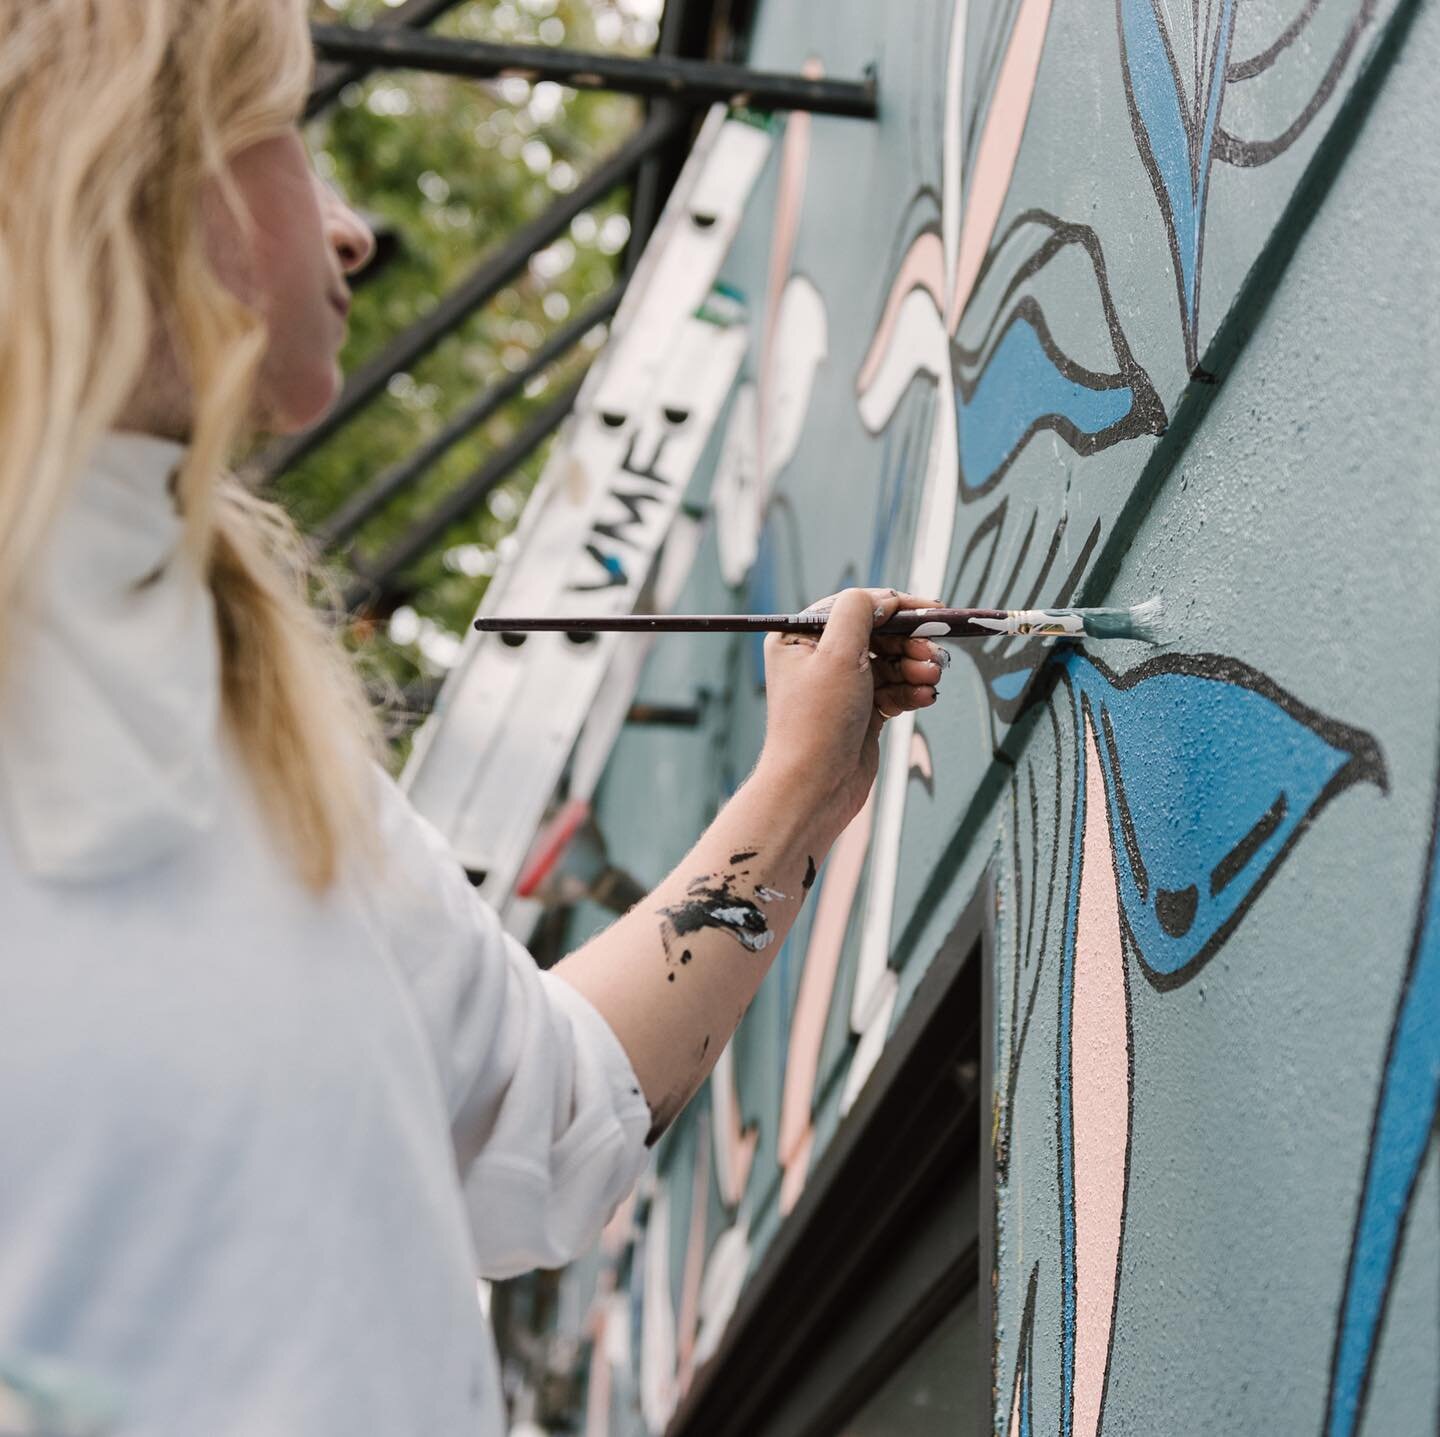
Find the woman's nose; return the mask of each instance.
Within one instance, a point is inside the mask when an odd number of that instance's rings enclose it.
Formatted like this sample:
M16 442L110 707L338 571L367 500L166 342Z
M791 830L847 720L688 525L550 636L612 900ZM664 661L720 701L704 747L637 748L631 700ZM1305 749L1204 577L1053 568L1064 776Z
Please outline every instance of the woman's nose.
M351 275L364 268L374 254L376 246L375 237L366 222L327 184L317 176L316 181L321 197L321 207L326 237L346 274Z

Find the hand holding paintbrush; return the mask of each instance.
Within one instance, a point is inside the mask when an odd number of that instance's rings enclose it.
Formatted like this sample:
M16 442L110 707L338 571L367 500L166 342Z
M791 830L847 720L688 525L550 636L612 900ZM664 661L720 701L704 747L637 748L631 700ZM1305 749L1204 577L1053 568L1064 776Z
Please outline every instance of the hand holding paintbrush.
M930 638L993 638L997 636L1077 638L1126 638L1158 643L1161 600L1152 598L1132 607L1011 610L930 607L901 609L877 624L872 633L883 636ZM475 628L489 632L561 631L571 633L608 632L778 632L818 634L823 631L830 613L824 604L793 614L707 615L523 616L488 616L475 620Z

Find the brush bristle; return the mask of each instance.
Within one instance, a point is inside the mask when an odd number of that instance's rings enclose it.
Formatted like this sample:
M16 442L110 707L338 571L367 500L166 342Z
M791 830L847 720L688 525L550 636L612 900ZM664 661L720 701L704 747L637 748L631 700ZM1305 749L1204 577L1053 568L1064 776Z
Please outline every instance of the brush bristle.
M1078 610L1083 619L1086 635L1091 638L1130 639L1153 643L1162 643L1161 624L1163 616L1163 604L1160 596L1154 596L1136 605L1125 608L1094 608Z

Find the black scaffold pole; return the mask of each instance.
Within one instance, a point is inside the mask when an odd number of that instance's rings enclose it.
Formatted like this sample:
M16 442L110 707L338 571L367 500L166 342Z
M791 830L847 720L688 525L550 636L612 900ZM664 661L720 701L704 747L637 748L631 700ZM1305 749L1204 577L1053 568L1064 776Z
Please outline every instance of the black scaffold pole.
M548 80L578 89L617 91L701 106L719 101L746 105L759 110L794 110L864 119L877 117L877 95L873 73L857 81L758 71L741 66L667 56L643 58L572 51L547 46L477 42L426 33L409 27L357 28L317 24L311 27L315 48L320 59L379 68L415 69L479 80L519 77L531 82Z

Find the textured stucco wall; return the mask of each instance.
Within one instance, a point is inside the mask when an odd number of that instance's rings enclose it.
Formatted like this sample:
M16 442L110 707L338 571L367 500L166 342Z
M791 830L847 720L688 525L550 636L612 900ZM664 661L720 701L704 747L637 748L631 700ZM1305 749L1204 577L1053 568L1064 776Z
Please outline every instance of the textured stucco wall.
M756 25L754 64L848 76L878 65L881 122L791 118L737 240L725 277L747 297L755 334L745 380L692 499L710 505L710 529L682 608L794 608L849 581L902 583L964 603L1131 602L1159 592L1169 617L1164 645L958 648L936 710L887 727L887 756L873 805L844 839L713 1082L662 1146L642 1203L612 1231L609 1257L574 1280L601 1293L592 1432L658 1428L709 1347L945 933L982 882L994 883L995 1306L992 1315L996 1430L1008 1432L1433 1432L1440 1393L1440 1242L1434 1105L1440 1074L1440 930L1429 922L1440 721L1436 377L1440 372L1440 13L1424 2L963 0L767 0ZM658 647L640 697L674 703L712 694L700 732L630 731L619 741L596 805L614 860L648 881L662 875L755 757L763 727L758 645L699 638Z

